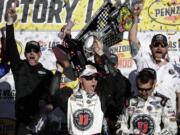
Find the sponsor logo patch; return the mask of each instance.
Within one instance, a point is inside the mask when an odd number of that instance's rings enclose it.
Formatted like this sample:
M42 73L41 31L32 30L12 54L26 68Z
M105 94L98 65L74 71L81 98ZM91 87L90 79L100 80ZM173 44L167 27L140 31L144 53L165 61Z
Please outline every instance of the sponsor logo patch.
M139 115L134 118L132 124L133 122L133 128L135 129L139 129L139 131L140 131L144 134L148 134L149 135L154 134L155 124L152 118L148 115L142 114L143 115Z
M73 115L73 122L76 128L77 128L82 131L88 130L92 125L93 123L94 117L92 112L90 111L92 110L86 109L80 109L82 110L77 110Z

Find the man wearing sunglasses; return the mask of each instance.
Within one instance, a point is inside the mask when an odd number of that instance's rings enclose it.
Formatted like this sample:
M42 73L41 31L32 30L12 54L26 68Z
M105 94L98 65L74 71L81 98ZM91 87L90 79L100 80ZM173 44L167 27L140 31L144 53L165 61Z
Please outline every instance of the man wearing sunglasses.
M80 87L78 91L71 95L71 96L68 100L68 130L70 134L77 135L82 135L80 134L89 135L101 133L102 127L103 117L103 113L101 109L101 105L99 97L95 92L95 89L97 85L98 75L97 69L94 66L90 65L86 65L85 68L80 75L79 79L80 85Z
M173 105L173 107L176 111L176 105L177 107L177 113L180 113L180 100L176 101L176 98L180 99L180 80L179 76L180 76L179 72L180 70L179 66L175 63L169 60L168 53L168 42L166 36L162 34L158 34L154 35L151 41L150 46L150 52L142 48L138 38L137 37L138 24L139 16L143 6L143 4L139 3L141 4L136 4L133 9L134 21L134 22L131 29L129 33L129 42L131 50L131 53L135 62L137 66L137 70L140 71L144 68L150 67L157 71L157 83L156 87L158 92L168 97L171 101Z
M16 12L16 8L17 7L13 6L8 9L6 16L7 21L6 30L6 47L10 61L10 64L14 78L15 82L16 94L15 104L16 120L16 128L15 135L25 135L30 133L30 129L29 125L31 125L35 119L37 114L38 114L39 108L39 102L41 99L46 100L49 94L49 88L48 88L51 81L52 73L48 70L43 67L39 62L39 60L41 56L41 52L39 43L35 41L31 41L27 42L25 49L25 60L21 60L18 51L15 40L13 22L13 18L17 16Z
M155 92L156 78L156 72L154 69L150 68L145 68L141 71L140 71L136 78L136 82L138 91L138 96L129 100L126 108L124 112L119 118L118 123L120 127L117 131L117 134L130 134L151 135L165 135L163 134L171 135L175 135L177 132L177 127L175 114L175 110L174 110L170 101L169 98L165 97L165 96ZM163 124L163 127L161 127L161 124Z

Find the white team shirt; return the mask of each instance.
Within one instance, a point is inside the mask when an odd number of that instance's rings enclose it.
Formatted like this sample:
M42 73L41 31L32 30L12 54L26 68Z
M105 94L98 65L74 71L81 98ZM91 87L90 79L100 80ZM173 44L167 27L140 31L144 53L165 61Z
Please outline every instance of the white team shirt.
M68 130L70 134L75 135L90 135L98 133L101 133L102 127L103 117L103 113L101 109L101 104L98 95L94 94L89 95L86 91L82 90L78 90L77 92L71 95L68 100Z

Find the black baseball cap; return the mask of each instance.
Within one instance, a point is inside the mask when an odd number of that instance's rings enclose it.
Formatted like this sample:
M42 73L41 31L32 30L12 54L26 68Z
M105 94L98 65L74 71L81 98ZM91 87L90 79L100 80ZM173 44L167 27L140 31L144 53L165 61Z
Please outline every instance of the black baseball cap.
M30 41L26 43L25 52L30 52L32 49L36 52L40 52L40 46L39 42L33 40L31 41Z
M164 44L164 46L168 46L168 44L167 37L165 35L161 34L158 34L154 35L151 41L151 43L152 45L158 42L159 43Z

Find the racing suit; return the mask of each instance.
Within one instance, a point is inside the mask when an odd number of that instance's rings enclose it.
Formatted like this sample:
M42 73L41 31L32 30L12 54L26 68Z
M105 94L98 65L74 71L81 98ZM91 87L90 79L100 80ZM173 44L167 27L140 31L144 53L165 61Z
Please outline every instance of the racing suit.
M81 89L79 90L69 97L68 102L68 130L70 134L77 135L90 135L94 134L101 133L102 127L103 117L103 113L101 109L101 106L99 97L94 93L95 94L90 94L85 91Z
M151 96L150 95L146 101L143 99L139 97L134 98L130 99L127 108L126 108L124 113L120 116L117 122L117 124L121 126L120 127L117 131L116 133L119 134L122 132L123 135L131 134L150 135L175 135L177 132L177 127L175 115L175 111L172 107L170 100L166 97L158 93L156 93ZM161 129L160 123L161 125L163 122L163 128Z

